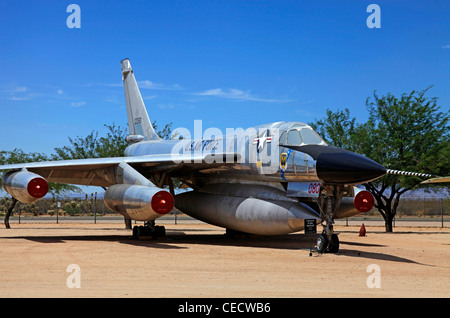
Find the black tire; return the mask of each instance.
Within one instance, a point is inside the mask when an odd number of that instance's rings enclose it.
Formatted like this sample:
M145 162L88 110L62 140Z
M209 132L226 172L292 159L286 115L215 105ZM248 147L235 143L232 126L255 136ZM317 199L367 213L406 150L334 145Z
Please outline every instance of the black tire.
M138 226L134 226L133 229L132 235L133 239L138 240L139 240L140 233L139 228Z
M165 227L163 226L155 226L155 237L165 237L166 235L165 231Z
M326 236L326 235L321 234L317 236L316 245L317 251L320 253L324 253L326 250L328 246L328 240Z
M139 240L141 236L144 237L151 237L155 239L159 237L165 237L165 227L163 226L157 226L153 229L147 226L135 226L134 225L133 230L132 238L136 240Z
M328 252L333 253L337 253L339 250L339 239L337 235L336 234L332 234L331 239L328 246Z

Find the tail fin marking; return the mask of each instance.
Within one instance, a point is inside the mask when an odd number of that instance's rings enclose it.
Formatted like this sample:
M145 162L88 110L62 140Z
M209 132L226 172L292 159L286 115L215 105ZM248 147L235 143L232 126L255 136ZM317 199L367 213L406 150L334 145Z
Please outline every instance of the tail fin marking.
M127 58L121 61L123 85L124 85L128 124L130 135L140 135L144 137L144 140L159 140L160 138L156 133L152 125L135 78L133 72L129 59Z

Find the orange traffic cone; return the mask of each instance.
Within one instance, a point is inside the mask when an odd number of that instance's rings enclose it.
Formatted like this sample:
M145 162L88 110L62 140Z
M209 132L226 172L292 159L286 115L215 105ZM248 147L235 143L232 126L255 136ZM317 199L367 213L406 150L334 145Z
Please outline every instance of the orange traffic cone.
M359 232L359 236L366 236L366 230L363 222Z

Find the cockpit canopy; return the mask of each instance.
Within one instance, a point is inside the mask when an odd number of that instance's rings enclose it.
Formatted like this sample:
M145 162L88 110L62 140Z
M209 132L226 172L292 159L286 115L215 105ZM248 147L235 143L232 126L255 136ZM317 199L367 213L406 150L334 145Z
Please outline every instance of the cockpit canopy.
M314 144L315 145L327 145L323 139L309 126L305 124L295 124L281 132L280 137L280 145L293 145L297 146Z

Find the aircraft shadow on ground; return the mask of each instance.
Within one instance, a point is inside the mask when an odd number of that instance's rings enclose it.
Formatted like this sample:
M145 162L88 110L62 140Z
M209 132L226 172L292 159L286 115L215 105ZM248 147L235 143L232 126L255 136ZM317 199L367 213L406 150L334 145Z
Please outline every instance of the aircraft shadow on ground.
M339 251L338 255L341 255L351 257L365 258L373 260L379 260L397 262L413 264L421 265L426 266L437 267L434 265L421 263L416 261L405 258L383 253L371 252L363 251L365 252L354 250L342 249L342 247Z
M305 249L309 248L310 244L314 245L315 240L311 241L304 235L298 234L275 236L266 236L246 235L228 236L224 234L202 234L209 231L200 229L196 230L189 229L190 234L186 234L185 231L181 230L172 230L166 231L166 237L154 239L147 238L142 240L136 240L132 238L131 232L126 235L110 235L106 234L100 235L45 235L41 236L35 235L25 236L5 237L1 238L10 240L23 239L43 244L60 243L65 243L70 241L115 242L122 244L152 248L183 249L189 248L189 246L179 246L182 245L190 245L195 244L217 246L236 246L262 248L290 249L294 250Z
M189 232L195 232L195 234L187 234L181 229L177 230L170 230L166 232L166 237L154 239L134 240L131 235L73 235L4 237L4 239L24 239L42 244L63 243L71 241L113 242L156 249L188 249L190 245L230 246L294 250L312 250L315 256L319 256L322 254L315 252L315 236L311 236L303 234L295 234L276 236L267 236L245 235L230 236L223 234L201 234L209 230L189 230ZM416 262L416 261L384 253L365 251L347 248L352 246L359 247L385 247L385 245L341 241L341 246L339 251L335 256L340 256L371 259L422 265L429 266L434 266Z

